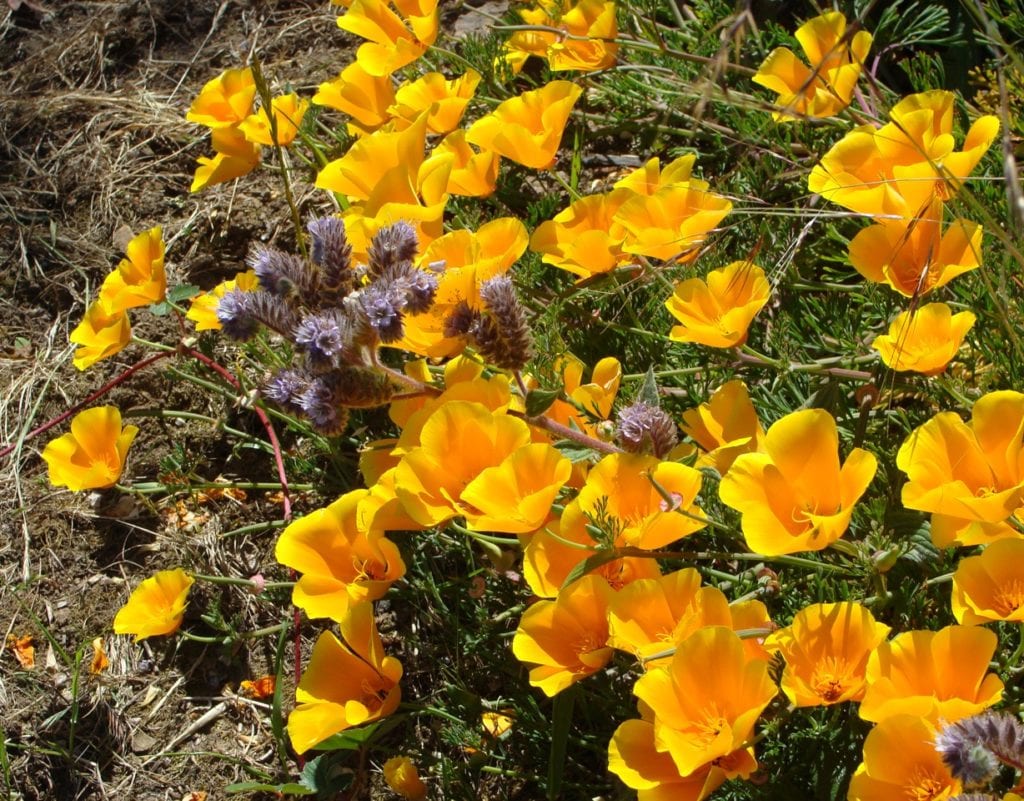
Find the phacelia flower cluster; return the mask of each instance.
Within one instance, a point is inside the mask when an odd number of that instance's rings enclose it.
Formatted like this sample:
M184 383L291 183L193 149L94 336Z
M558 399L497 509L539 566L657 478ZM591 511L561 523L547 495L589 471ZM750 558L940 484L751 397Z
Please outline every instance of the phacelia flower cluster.
M354 265L342 219L326 217L310 221L310 259L266 247L257 248L249 260L258 282L256 291L233 290L226 293L217 305L217 317L224 333L232 339L245 342L265 326L291 343L297 358L294 364L277 372L264 386L262 395L283 407L305 417L321 433L336 434L346 427L349 409L375 407L388 402L397 390L389 374L381 369L376 353L380 345L396 342L403 336L405 315L427 312L434 303L438 282L436 273L413 264L420 243L413 227L401 221L381 229L372 240L366 265Z

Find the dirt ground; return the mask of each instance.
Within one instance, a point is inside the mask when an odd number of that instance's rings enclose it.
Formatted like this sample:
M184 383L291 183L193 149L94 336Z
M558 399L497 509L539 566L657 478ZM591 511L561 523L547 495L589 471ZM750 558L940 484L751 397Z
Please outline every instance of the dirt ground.
M290 226L286 203L273 180L265 177L218 186L196 197L188 193L196 157L208 153L208 135L184 119L190 102L206 81L258 51L265 73L277 88L288 84L307 97L350 62L354 40L335 26L336 10L324 0L139 0L99 2L8 0L0 16L0 448L84 398L143 355L136 345L80 374L72 366L68 337L103 277L119 260L126 233L163 226L170 282L209 287L240 270L251 242L280 242ZM179 508L141 504L109 493L72 493L49 486L39 451L64 426L27 442L15 455L0 460L0 638L31 636L36 648L36 667L24 670L6 647L0 656L0 778L9 799L182 799L221 798L228 783L254 778L248 766L274 771L278 764L267 706L234 697L239 682L267 672L273 648L225 654L221 648L177 641L135 644L110 632L114 614L140 579L180 561L207 567L205 572L244 577L273 567L274 530L254 531L226 539L218 534L251 522L281 519L281 505L271 492L251 492L244 505L225 497ZM128 467L135 479L155 480L175 457L203 476L274 478L269 457L235 449L210 424L145 418ZM250 417L159 370L151 369L103 398L125 410L147 407L189 409L252 427ZM283 607L237 592L223 614L253 629L280 622ZM171 321L137 310L135 334L173 342ZM104 636L111 667L94 677L87 668L94 637ZM300 185L298 202L307 214L331 210L323 194ZM189 607L202 609L202 594Z

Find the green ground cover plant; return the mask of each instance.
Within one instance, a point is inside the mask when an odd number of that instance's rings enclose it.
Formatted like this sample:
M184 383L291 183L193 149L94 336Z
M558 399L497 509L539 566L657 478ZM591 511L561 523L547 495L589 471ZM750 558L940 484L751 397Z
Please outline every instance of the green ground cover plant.
M310 9L359 41L333 75L306 73L301 59L271 68L258 41L203 84L180 111L206 149L179 190L201 207L259 180L282 202L275 235L237 243L247 268L203 282L175 281L174 254L213 246L155 218L125 234L116 264L73 313L69 371L108 372L51 418L21 420L0 452L39 482L144 510L166 530L93 638L65 643L24 603L5 643L18 680L31 686L38 647L69 675L68 702L46 722L65 726L45 747L3 731L0 763L8 798L33 797L17 771L34 755L109 770L93 739L76 735L86 699L108 705L112 722L133 703L109 657L116 650L168 665L211 659L244 668L204 716L147 748L158 761L228 710L263 735L259 760L212 748L236 776L204 790L218 796L353 798L1017 799L1024 783L1024 734L1019 717L1024 629L1024 325L1020 311L1024 202L1017 167L1024 11L1013 3L860 3L834 9L580 0L477 10L489 23L468 36L451 36L435 0L353 0ZM157 463L135 455L162 426L197 423L217 430L216 447L174 438ZM160 372L184 393L140 405L125 394L135 380ZM218 503L247 510L234 528L195 536ZM211 467L220 461L247 469L227 479Z

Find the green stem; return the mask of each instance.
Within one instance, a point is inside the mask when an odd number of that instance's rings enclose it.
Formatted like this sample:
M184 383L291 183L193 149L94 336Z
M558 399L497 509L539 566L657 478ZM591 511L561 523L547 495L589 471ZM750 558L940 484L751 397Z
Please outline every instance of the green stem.
M451 521L449 521L448 527L467 537L486 543L505 547L520 548L521 544L519 539L498 537L475 531Z
M291 581L271 582L259 582L249 579L221 576L191 573L190 575L195 579L218 585L239 586L255 589L259 589L292 588L296 583Z
M177 350L177 347L144 339L135 335L132 335L131 340L132 343L144 346L158 351L167 352L173 352Z
M280 520L273 520L271 521L265 521L258 523L250 524L220 533L218 537L223 538L247 534L257 532L261 532L268 529L273 529L286 527L290 521Z

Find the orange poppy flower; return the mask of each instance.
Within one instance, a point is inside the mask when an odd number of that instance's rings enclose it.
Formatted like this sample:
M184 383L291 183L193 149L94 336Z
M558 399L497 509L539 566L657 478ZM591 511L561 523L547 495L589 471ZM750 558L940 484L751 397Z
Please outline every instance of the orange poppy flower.
M372 602L354 606L340 624L342 640L329 631L322 633L315 644L310 660L296 690L297 706L288 717L287 730L293 747L300 755L331 736L347 729L385 717L397 709L401 696L399 681L402 675L402 664L396 658L385 655L375 622Z
M961 624L972 625L994 621L1024 622L1024 540L1016 538L1006 538L991 543L979 555L961 559L953 576L952 609L955 618Z
M634 719L625 721L616 730L609 745L609 759L608 770L616 775L629 787L638 791L637 801L700 801L707 798L727 780L739 777L746 778L758 768L752 749L741 749L704 764L691 773L683 775L668 752L659 750L653 723L647 720Z
M562 589L555 600L537 601L524 612L512 644L514 655L521 661L535 665L530 671L530 684L539 688L549 696L554 696L572 684L601 669L611 658L613 650L606 645L608 637L607 608L614 591L602 576L588 575Z
M186 120L214 129L233 126L245 119L251 112L254 99L257 91L251 67L229 69L207 82L193 102L186 116Z
M106 276L100 291L100 299L107 309L114 311L149 305L162 301L166 295L165 250L161 228L157 226L133 237L126 247L126 258L122 259L115 270Z
M683 413L681 426L684 432L694 440L703 452L698 458L696 467L712 467L722 476L726 474L734 461L741 454L763 450L764 432L745 386L739 379L725 383L713 393L707 402Z
M317 92L311 99L314 104L326 106L349 115L354 120L355 132L360 135L374 131L389 121L392 117L388 110L395 100L395 91L390 75L371 75L356 61L349 65L332 81L321 83Z
M277 144L283 147L291 144L296 137L303 118L311 102L304 98L300 99L295 92L272 99L270 113L264 108L249 116L238 124L238 128L250 143L269 146Z
M741 527L748 546L752 551L766 555L779 555L805 550L821 550L840 538L849 525L853 508L874 476L878 463L873 455L859 448L854 449L840 467L836 421L827 411L809 408L789 414L772 425L765 436L764 452L742 454L737 457L719 485L719 495L724 503L741 512Z
M971 125L961 151L956 151L953 135L954 92L936 90L907 96L890 110L891 121L877 129L867 124L856 128L835 144L809 174L809 190L852 211L868 215L890 215L910 219L920 216L935 199L946 200L952 197L992 144L999 131L998 117L982 116Z
M483 149L492 151L515 162L534 169L547 169L553 165L566 123L573 107L582 93L582 88L568 81L552 81L539 89L527 92L502 102L490 113L474 122L467 132L466 141Z
M974 324L976 317L973 313L966 311L953 315L949 306L943 303L931 303L901 314L891 323L888 334L876 337L871 346L879 352L883 362L891 369L898 371L914 371L930 376L943 372L960 348L967 333Z
M752 81L779 94L775 103L781 108L772 114L776 121L791 121L803 116L822 118L833 116L848 106L872 41L872 35L864 30L846 38L847 20L842 13L833 11L825 13L806 22L794 33L808 59L810 67L801 62L788 47L774 49L765 60Z
M963 788L960 781L953 777L935 747L934 742L938 732L934 723L914 715L898 715L881 722L868 733L863 746L863 762L857 769L851 781L847 797L848 801L891 801L898 798L913 799L948 799L959 796Z
M1014 535L1013 528L1005 524L1024 503L1024 448L1021 433L1024 428L1024 394L1008 390L989 393L974 403L970 425L965 424L955 412L941 412L915 430L901 447L897 455L897 466L909 476L902 490L903 506L933 514L933 539L938 546L985 544L995 538Z
M132 593L128 601L117 613L113 622L113 628L116 634L135 634L135 642L152 636L169 634L178 630L182 622L190 588L195 579L180 568L171 570L160 571L143 581Z
M676 285L674 294L665 304L671 314L680 324L672 328L668 337L674 341L697 343L712 347L726 348L740 346L746 341L749 327L754 317L769 300L770 286L762 269L751 262L736 261L722 269L709 272L705 281L696 277Z
M123 427L119 409L113 406L102 406L84 410L73 417L70 426L70 432L50 441L41 454L49 469L49 481L55 486L65 486L74 491L111 487L120 479L128 451L139 429L132 425Z
M980 712L1000 701L1004 685L997 675L987 672L998 643L996 635L985 628L953 625L937 631L907 631L880 645L869 657L866 670L868 686L859 709L860 718L878 723L895 715L908 714L934 722L952 722Z
M731 629L721 626L708 626L698 630L677 645L676 652L666 667L649 671L637 680L633 693L654 712L653 723L656 748L669 754L681 776L688 776L704 766L735 752L751 737L758 717L779 691L768 674L768 661L749 658L740 639Z
M131 326L124 309L111 310L101 301L97 300L87 308L82 321L69 335L69 342L78 345L72 362L77 369L82 370L101 360L120 352L131 340Z
M237 126L215 129L211 135L211 143L216 155L212 157L200 157L189 192L196 192L210 186L229 181L247 174L260 164L261 146L247 140Z
M791 703L798 707L828 705L861 699L866 689L866 667L869 656L885 639L891 628L876 621L868 609L855 602L811 604L799 611L790 625L769 635L764 644L767 650L781 653L786 663L781 682L782 689Z
M351 606L381 598L393 582L405 575L405 565L396 546L379 531L366 531L358 525L357 516L360 502L370 493L367 489L357 489L347 493L329 506L315 511L289 524L277 541L274 555L278 562L292 568L302 574L293 589L292 602L313 618L326 617L341 622Z

